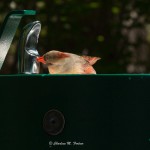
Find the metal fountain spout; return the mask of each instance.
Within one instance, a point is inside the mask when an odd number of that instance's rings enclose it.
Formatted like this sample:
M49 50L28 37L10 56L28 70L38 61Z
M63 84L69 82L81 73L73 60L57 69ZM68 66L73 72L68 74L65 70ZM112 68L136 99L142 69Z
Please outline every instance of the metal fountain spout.
M19 73L30 74L38 74L40 70L40 63L36 61L36 59L39 55L37 49L38 40L41 29L41 23L39 21L35 21L26 25L23 30L19 43L19 48L18 46L19 54L18 60L19 62Z

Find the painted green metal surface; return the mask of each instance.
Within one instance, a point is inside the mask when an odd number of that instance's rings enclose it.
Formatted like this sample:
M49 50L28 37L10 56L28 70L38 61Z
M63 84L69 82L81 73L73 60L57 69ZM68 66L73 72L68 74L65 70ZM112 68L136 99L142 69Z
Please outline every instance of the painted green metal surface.
M150 75L32 75L0 75L0 82L0 147L1 150L59 150L118 150L150 150L150 79ZM46 112L52 109L56 109L62 112L65 118L65 125L63 130L60 134L53 136L48 135L43 129L43 118ZM71 142L70 144L66 142ZM60 145L64 143L65 145Z
M10 12L6 17L4 21L0 30L0 70L2 66L6 56L11 44L17 29L20 22L23 16L28 15L35 15L36 13L36 11L32 10L17 10Z

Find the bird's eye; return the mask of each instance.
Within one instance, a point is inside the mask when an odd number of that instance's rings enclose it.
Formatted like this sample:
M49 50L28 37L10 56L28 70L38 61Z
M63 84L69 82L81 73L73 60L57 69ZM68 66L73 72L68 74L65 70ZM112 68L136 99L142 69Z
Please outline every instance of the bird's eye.
M50 56L49 55L45 55L44 58L45 61L50 59Z

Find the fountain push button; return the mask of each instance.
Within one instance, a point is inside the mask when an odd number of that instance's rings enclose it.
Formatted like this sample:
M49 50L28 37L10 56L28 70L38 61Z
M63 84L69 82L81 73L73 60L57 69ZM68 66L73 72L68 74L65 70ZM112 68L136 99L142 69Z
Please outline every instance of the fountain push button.
M53 109L53 110L48 111L45 115L43 121L43 127L46 132L50 135L58 135L63 130L65 122L64 116L63 115L60 111L56 110Z

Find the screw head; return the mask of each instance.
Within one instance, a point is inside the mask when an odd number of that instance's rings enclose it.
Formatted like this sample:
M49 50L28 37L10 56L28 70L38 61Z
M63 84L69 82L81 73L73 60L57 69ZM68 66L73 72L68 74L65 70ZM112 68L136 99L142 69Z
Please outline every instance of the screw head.
M57 135L62 132L63 128L64 128L65 120L63 115L60 111L53 109L54 110L50 110L47 112L46 113L43 120L43 127L46 132L50 135Z

